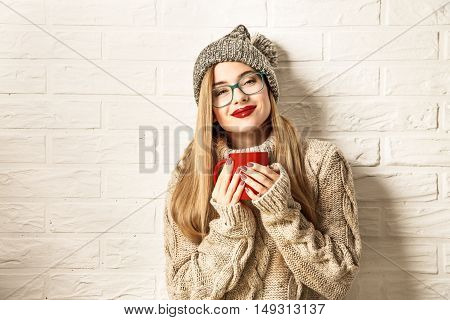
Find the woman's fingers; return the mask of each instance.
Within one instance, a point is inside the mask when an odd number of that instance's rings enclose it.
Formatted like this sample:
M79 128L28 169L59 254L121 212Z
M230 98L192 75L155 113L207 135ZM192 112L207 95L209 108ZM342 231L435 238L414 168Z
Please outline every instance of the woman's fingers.
M232 174L233 166L233 162L231 158L228 158L228 160L223 166L220 172L212 193L211 197L217 201L217 202L222 204L226 204L227 200L226 201L226 196L228 188Z
M212 196L213 199L217 199L218 194L220 189L222 178L222 174L223 170L222 168L217 179L213 189Z
M268 189L273 183L273 181L265 175L251 168L243 167L246 169L242 172L248 176L250 176L255 181Z
M273 169L269 166L265 166L258 163L253 162L249 162L246 167L250 167L252 169L261 173L273 181L277 180L277 179L279 176L279 170L275 168Z
M228 159L221 172L222 178L220 186L219 193L222 197L225 197L232 174L233 164L232 158L228 158Z
M240 176L239 174L240 170L238 168L233 175L232 179L227 189L225 198L228 204L230 202L232 198L238 184L240 180Z
M240 180L231 200L231 204L237 204L235 203L239 202L240 198L245 186L245 182L242 180Z
M217 185L219 189L220 188L221 182L222 182L225 175L226 170L225 170L227 166L226 161L220 168L219 170L219 174L216 182L216 187Z
M260 194L266 193L265 192L269 189L267 188L251 178L251 177L242 173L241 176L245 183L251 187L255 190Z

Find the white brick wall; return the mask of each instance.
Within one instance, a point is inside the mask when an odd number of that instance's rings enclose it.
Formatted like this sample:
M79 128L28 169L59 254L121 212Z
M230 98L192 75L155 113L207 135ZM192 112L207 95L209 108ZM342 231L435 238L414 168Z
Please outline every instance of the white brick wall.
M6 0L14 11L3 6L0 12L0 217L0 299L165 299L162 213L167 180L174 164L192 136L197 112L192 93L192 69L197 55L203 47L243 22L252 33L260 31L278 44L280 52L279 82L281 86L280 110L292 119L305 134L334 142L342 149L353 168L364 247L360 273L348 297L358 299L441 299L450 295L450 6L435 12L447 0L331 0L322 2L311 0L260 0L238 1L136 0L131 2L115 0L36 0ZM142 126L153 127L155 131L138 129Z

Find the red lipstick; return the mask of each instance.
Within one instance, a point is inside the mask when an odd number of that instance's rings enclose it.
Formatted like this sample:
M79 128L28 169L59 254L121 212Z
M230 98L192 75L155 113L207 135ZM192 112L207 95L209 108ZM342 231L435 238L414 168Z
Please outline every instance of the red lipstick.
M256 106L254 105L249 105L242 108L235 110L232 114L232 116L239 118L243 118L249 116L256 108Z

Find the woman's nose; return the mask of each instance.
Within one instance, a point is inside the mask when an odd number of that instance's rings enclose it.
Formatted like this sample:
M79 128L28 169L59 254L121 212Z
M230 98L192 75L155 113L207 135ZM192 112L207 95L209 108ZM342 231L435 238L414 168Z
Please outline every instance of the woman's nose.
M238 88L236 88L234 96L234 101L238 102L242 100L246 100L248 96L244 93Z

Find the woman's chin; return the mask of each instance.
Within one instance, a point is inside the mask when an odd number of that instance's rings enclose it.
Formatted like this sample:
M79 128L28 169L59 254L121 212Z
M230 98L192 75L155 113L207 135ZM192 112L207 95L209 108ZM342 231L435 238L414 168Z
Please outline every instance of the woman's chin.
M227 131L238 132L242 132L240 133L252 131L260 127L262 123L255 121L243 121L241 122L236 124Z

